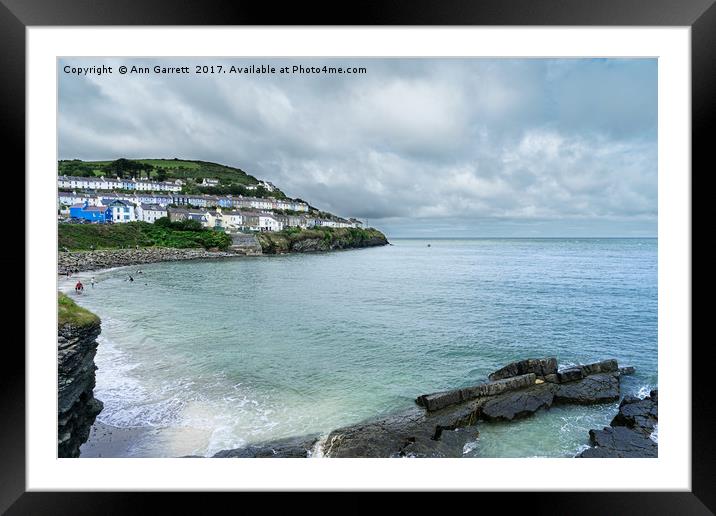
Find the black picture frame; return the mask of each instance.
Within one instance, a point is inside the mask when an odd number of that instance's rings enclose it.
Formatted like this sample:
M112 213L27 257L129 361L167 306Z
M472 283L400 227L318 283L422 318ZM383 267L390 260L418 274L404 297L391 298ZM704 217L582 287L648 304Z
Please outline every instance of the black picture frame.
M417 0L369 1L347 4L335 2L292 3L279 7L269 2L206 0L199 2L160 0L0 0L0 94L4 154L16 163L14 171L25 169L25 29L30 26L209 25L488 25L518 26L536 25L575 26L687 26L691 28L692 114L692 170L682 171L691 177L698 166L704 175L713 132L716 95L716 0L480 0ZM533 514L712 514L716 509L716 440L713 436L714 409L711 397L709 349L703 341L692 346L692 490L688 492L599 492L479 494L482 508L487 496L509 497L507 507L521 507ZM14 350L6 349L5 366L0 377L0 411L4 423L0 427L0 511L9 514L123 514L152 508L147 499L157 498L160 494L134 493L25 492L25 351L14 341ZM203 513L207 512L206 495L201 500L186 494L162 495L163 513L174 503L186 514L198 500ZM691 342L679 342L672 345L691 346Z

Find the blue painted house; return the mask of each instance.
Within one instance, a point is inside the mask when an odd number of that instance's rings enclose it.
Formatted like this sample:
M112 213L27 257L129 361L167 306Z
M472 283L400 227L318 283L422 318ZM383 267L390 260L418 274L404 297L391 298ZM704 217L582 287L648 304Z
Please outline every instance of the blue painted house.
M231 196L224 196L218 198L218 205L223 208L231 208L233 203L233 200Z
M89 221L93 223L104 223L111 219L111 210L105 206L90 206L86 200L83 204L74 205L70 207L70 217Z

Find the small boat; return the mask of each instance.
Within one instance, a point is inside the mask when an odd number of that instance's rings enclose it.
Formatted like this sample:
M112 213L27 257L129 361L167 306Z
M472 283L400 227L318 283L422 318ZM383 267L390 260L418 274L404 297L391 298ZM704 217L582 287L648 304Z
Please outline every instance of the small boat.
M431 247L431 244L427 244L427 247Z

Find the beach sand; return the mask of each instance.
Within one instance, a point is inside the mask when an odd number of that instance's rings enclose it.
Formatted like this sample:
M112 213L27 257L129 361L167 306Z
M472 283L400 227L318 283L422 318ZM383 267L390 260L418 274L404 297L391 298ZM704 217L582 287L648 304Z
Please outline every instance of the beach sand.
M137 443L139 437L150 431L145 428L121 428L109 425L96 421L94 425L92 426L88 440L80 448L80 458L98 458L125 457L130 455L129 449Z

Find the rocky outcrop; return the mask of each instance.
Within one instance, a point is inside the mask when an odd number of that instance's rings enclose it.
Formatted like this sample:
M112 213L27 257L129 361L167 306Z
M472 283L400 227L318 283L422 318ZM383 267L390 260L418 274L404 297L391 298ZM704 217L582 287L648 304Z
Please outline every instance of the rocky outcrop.
M77 272L124 266L167 261L176 261L202 259L210 259L224 257L234 257L241 253L222 251L211 251L195 248L173 248L150 247L135 249L114 249L90 251L58 252L58 273Z
M58 457L79 457L79 447L88 439L91 426L104 405L92 395L95 384L95 366L94 362L97 346L96 339L101 330L99 320L84 325L65 324L58 327Z
M504 367L488 375L488 380L493 381L531 373L535 375L539 378L544 379L547 375L556 374L558 369L556 358L545 358L541 359L529 359L511 363Z
M658 392L654 389L649 396L643 399L631 396L625 397L620 404L618 413L611 422L609 427L605 427L601 430L589 430L589 436L592 447L580 453L577 457L586 458L614 458L627 457L631 458L658 457L658 444L656 436L656 431L658 423Z
M480 397L493 396L505 392L524 388L532 385L536 382L536 377L534 373L530 373L485 383L470 387L419 396L416 400L417 404L424 407L430 411L438 410L450 405L473 399Z
M243 448L223 450L212 456L215 458L306 458L310 456L312 450L319 438L318 434L313 435L289 438L248 446Z
M546 383L542 383L523 390L512 392L506 395L495 397L486 401L482 406L480 414L481 418L488 421L505 420L509 421L530 415L541 409L550 407L554 401L554 393L552 384Z
M612 400L619 396L619 379L622 374L613 360L578 366L573 381L570 375L559 375L555 358L522 360L506 366L489 376L498 379L468 387L418 396L414 407L398 412L334 430L327 437L322 445L322 454L327 457L370 457L379 458L402 457L463 457L466 444L476 439L479 434L477 424L482 421L509 421L529 416L542 409L546 409L557 403L600 403ZM234 457L285 456L308 456L308 447L300 438L290 443L279 442L220 452L215 456Z
M620 372L615 361L605 361L576 367L580 374L559 376L555 358L525 360L510 364L489 376L498 379L469 387L419 396L413 409L342 428L330 433L323 447L324 456L336 457L462 457L465 445L476 438L479 432L475 426L481 421L510 421L529 416L542 409L546 409L557 403L601 403L618 399Z
M274 254L320 252L382 246L389 243L384 234L373 228L316 228L299 231L263 232L256 235L261 246L263 254Z
M610 373L600 373L586 376L580 379L567 381L556 384L552 384L555 402L560 403L587 404L604 403L618 400L620 395L620 384L619 380L620 376L620 372L612 372Z
M589 404L613 401L619 398L619 378L621 374L616 360L607 360L600 362L572 367L564 370L558 371L556 358L544 358L542 359L530 359L514 362L487 376L491 381L470 387L423 395L416 398L416 403L430 411L442 409L447 406L478 398L482 398L525 389L534 385L542 385L539 389L528 391L549 405L553 402ZM505 406L510 400L517 405L523 404L527 407L532 404L529 397L521 393L508 396L504 396L500 406ZM624 368L633 372L635 368Z

